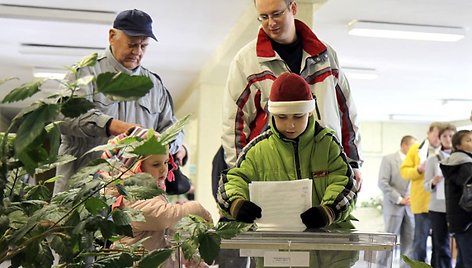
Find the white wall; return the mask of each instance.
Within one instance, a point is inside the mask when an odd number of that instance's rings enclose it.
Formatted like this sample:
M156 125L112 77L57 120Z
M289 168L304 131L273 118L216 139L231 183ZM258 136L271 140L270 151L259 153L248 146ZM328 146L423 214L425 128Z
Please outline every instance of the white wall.
M178 117L187 114L192 114L192 122L186 130L185 144L189 146L190 151L188 164L186 166L187 170L183 169L186 174L191 174L192 181L196 188L195 197L200 202L211 212L215 223L219 218L218 211L212 193L211 173L212 165L212 160L221 143L222 107L223 91L223 87L218 85L204 84L200 84L192 90L192 95L186 101L182 107L177 113Z
M372 197L376 197L381 195L381 192L377 186L378 175L380 163L383 156L399 150L401 138L405 135L411 135L415 137L420 141L425 138L429 125L430 124L405 123L371 122L365 122L360 124L362 143L362 157L364 161L362 168L363 180L363 186L359 194L357 204L360 205L364 201Z

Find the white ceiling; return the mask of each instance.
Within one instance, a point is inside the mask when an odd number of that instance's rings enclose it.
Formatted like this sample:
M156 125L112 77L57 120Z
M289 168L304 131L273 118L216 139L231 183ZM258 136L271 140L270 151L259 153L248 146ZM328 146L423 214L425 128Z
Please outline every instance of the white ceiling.
M358 108L360 121L378 121L391 120L391 114L423 115L425 123L435 120L464 120L469 117L472 107L472 92L469 88L472 83L472 39L470 30L472 25L472 0L328 0L314 15L314 29L319 38L327 42L337 50L341 66L371 68L378 70L379 78L374 80L362 80L350 79L351 88ZM39 2L31 0L0 0L0 79L11 76L20 77L19 81L10 81L0 87L0 98L12 88L31 79L33 67L44 67L59 68L70 65L89 52L81 51L75 55L31 54L21 53L20 44L25 43L69 46L104 47L107 43L107 33L116 12L126 9L137 8L148 12L154 19L154 31L159 41L150 45L142 64L160 75L172 94L177 105L182 103L203 70L220 70L217 83L224 83L227 63L230 58L241 45L254 37L257 30L257 21L246 19L248 12L253 12L253 0L228 0L122 1L102 0L62 1L44 0ZM406 23L464 27L466 31L466 39L453 43L383 39L349 36L347 23L353 19ZM97 17L105 23L64 22L48 21L45 16L54 12L31 12L19 18L5 15L12 9L4 4L106 11L111 13ZM2 115L9 117L17 110L17 104L0 106ZM210 66L215 55L223 52L217 66ZM446 99L461 100L444 104ZM33 18L39 15L43 16L40 20ZM81 16L89 20L93 16ZM66 11L55 11L60 15ZM228 39L234 40L229 46Z

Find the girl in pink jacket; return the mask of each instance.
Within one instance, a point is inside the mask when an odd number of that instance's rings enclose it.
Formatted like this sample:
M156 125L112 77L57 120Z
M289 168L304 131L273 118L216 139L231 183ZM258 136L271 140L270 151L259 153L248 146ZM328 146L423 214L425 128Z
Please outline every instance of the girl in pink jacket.
M119 243L127 245L131 245L146 238L142 244L146 250L150 251L156 249L170 246L169 240L172 228L178 221L189 214L197 215L211 222L211 215L198 201L191 201L179 204L170 203L164 193L149 199L135 200L132 201L124 199L118 192L117 188L113 183L106 189L105 194L117 197L117 201L113 205L113 207L126 207L142 211L145 221L132 221L133 237L124 237L120 239ZM110 162L117 161L121 163L120 172L126 172L122 179L124 180L131 175L143 172L149 173L155 180L158 187L165 191L165 180L173 180L172 170L169 171L168 165L174 166L172 158L169 154L168 146L165 146L164 152L159 152L155 154L144 156L138 156L130 154L129 145L121 148L106 151L102 154L102 158ZM149 130L138 127L130 128L127 132L109 140L108 144L118 144L126 138L131 137L145 138ZM101 172L102 177L113 176L110 172ZM165 267L174 267L170 260Z

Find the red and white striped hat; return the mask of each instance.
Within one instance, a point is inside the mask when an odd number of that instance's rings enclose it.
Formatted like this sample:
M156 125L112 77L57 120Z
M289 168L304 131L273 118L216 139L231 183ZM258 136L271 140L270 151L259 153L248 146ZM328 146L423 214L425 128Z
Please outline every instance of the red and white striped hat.
M268 105L268 109L271 114L299 114L311 112L315 110L315 101L308 85L304 78L294 73L287 73L282 74L276 79L272 85Z

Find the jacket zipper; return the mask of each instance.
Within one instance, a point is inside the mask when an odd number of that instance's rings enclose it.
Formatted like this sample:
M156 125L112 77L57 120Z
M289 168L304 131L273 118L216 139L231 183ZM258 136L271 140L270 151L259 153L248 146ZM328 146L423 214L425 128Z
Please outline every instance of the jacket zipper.
M293 143L295 156L295 161L297 180L303 179L301 177L300 163L299 159L298 146L298 141L297 141Z

